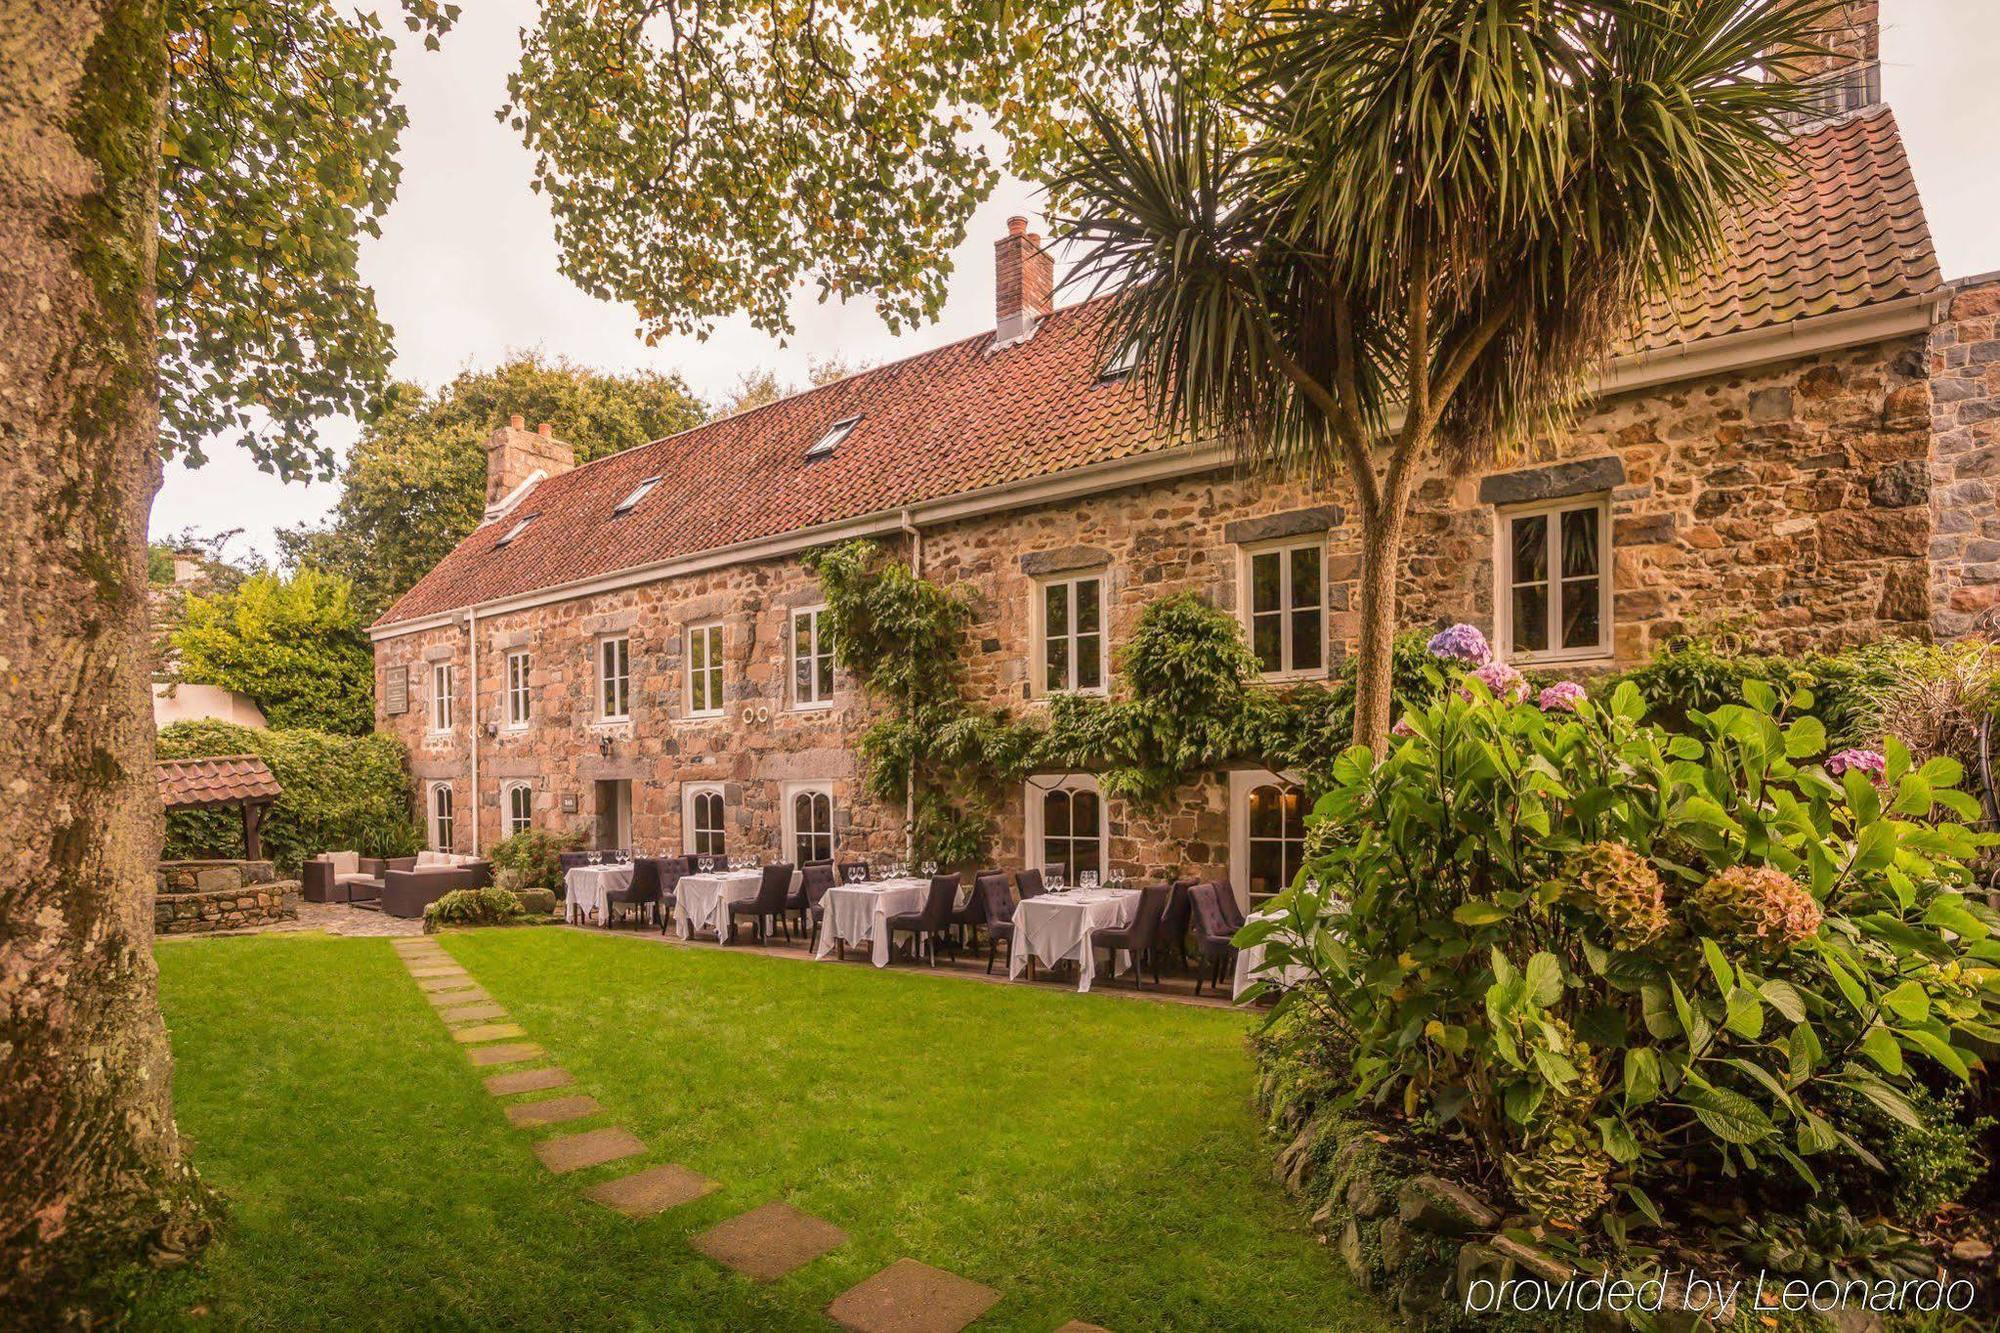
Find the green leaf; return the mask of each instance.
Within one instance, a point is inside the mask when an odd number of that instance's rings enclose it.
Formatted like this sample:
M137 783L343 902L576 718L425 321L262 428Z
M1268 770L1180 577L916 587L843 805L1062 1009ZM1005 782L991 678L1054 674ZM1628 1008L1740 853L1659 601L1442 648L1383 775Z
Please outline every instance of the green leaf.
M1878 1026L1871 1029L1863 1038L1859 1048L1862 1054L1867 1056L1886 1072L1895 1075L1900 1075L1905 1071L1901 1048L1893 1033L1885 1027Z
M1617 718L1636 722L1644 717L1645 705L1643 696L1634 682L1626 678L1614 688L1610 703L1611 712Z
M1553 954L1543 951L1532 956L1527 966L1525 977L1528 1000L1538 1008L1546 1008L1556 1003L1562 996L1561 965Z
M1875 1077L1861 1076L1853 1079L1850 1085L1893 1119L1907 1128L1922 1131L1925 1127L1922 1120L1906 1098ZM1849 1065L1850 1070L1859 1068Z
M1801 1023L1794 1028L1788 1040L1788 1072L1790 1080L1795 1086L1804 1083L1824 1061L1824 1050L1810 1023Z
M1641 1157L1642 1149L1640 1143L1631 1130L1620 1118L1606 1116L1598 1119L1604 1151L1619 1165L1628 1165Z
M1737 1035L1753 1040L1761 1036L1763 1028L1763 1007L1755 993L1745 989L1740 988L1730 991L1726 1001L1725 1027Z
M1459 924L1475 928L1493 924L1505 920L1510 914L1507 910L1488 900L1472 900L1461 904L1452 912L1453 920Z
M1660 1087L1660 1068L1657 1054L1651 1046L1628 1049L1624 1057L1623 1075L1624 1103L1627 1109L1652 1101L1658 1094Z
M1905 1023L1921 1023L1929 1017L1930 1007L1928 995L1921 984L1912 980L1901 983L1882 996L1882 1004Z
M1726 996L1736 987L1735 974L1719 945L1712 939L1704 937L1701 941L1703 955L1720 992Z
M1820 754L1826 749L1827 741L1825 727L1818 718L1809 715L1798 718L1784 729L1784 752L1787 757L1795 759L1806 758Z
M1533 1054L1534 1062L1545 1080L1556 1089L1565 1088L1578 1077L1578 1071L1565 1057L1544 1047L1535 1047Z
M1970 1083L1970 1070L1963 1057L1945 1041L1927 1029L1908 1029L1898 1034L1906 1044L1914 1045L1962 1081Z
M1690 1086L1683 1089L1680 1097L1709 1131L1725 1142L1741 1145L1756 1144L1773 1135L1776 1129L1765 1113L1746 1097L1727 1089Z
M1803 998L1791 983L1778 979L1769 979L1759 984L1756 991L1775 1010L1788 1021L1796 1024L1805 1020L1806 1010Z

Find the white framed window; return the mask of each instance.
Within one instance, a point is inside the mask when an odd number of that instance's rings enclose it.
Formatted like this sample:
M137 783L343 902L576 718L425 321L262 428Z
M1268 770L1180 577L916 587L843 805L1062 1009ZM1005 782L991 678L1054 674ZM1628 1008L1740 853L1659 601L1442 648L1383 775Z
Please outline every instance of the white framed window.
M1308 541L1275 542L1242 548L1240 559L1241 602L1246 637L1265 677L1281 678L1324 674L1326 662L1326 600L1324 539L1316 537Z
M1031 777L1026 781L1025 814L1027 861L1045 872L1060 871L1072 885L1086 871L1104 874L1109 836L1108 811L1097 778L1086 773L1060 776Z
M834 852L833 807L832 786L824 782L785 782L783 789L785 846L794 865L832 861Z
M829 455L851 435L862 419L861 415L857 414L834 422L826 433L810 446L805 456L810 461Z
M688 853L706 855L725 855L725 790L720 783L688 783L683 788L683 810L684 850Z
M689 695L688 709L691 716L719 716L724 710L723 687L723 627L719 622L689 626L687 648Z
M644 479L614 507L613 516L620 517L632 511L664 478L656 475Z
M794 610L791 617L792 695L794 708L823 708L831 705L834 685L834 658L831 632L824 619L824 606Z
M506 693L506 722L508 727L516 729L524 728L529 724L532 714L531 675L531 654L526 651L514 651L507 654L505 671Z
M1610 513L1608 497L1601 495L1499 510L1496 525L1496 645L1507 660L1558 660L1609 656L1611 649Z
M432 667L432 730L436 732L447 732L452 729L454 718L454 665L448 662L435 662Z
M1289 888L1304 861L1306 804L1303 787L1290 775L1260 770L1237 770L1230 773L1231 884L1252 902Z
M505 833L509 836L529 830L533 824L533 786L527 781L516 781L505 784L503 791L503 813L505 824Z
M1108 637L1104 632L1104 576L1101 571L1042 581L1037 585L1033 613L1036 686L1039 693L1078 692L1103 692L1108 674Z
M430 785L428 796L431 848L437 851L451 851L454 845L455 823L455 795L450 782L435 782Z
M598 685L599 721L624 721L630 719L629 670L629 637L622 635L601 638L598 644Z

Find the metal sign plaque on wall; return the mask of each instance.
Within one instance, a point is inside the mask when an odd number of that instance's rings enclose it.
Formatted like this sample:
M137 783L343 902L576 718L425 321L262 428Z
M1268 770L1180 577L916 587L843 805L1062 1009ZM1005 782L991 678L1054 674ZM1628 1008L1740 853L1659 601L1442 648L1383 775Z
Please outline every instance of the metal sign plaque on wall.
M384 695L385 713L392 716L407 713L409 706L409 667L402 666L385 670Z

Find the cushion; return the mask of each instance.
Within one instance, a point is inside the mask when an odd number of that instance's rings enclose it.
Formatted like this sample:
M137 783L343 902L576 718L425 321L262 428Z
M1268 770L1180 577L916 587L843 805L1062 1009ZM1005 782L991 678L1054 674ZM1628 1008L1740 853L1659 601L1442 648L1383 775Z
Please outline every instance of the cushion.
M425 849L418 852L414 863L416 869L453 867L457 864L453 854Z
M357 874L359 870L359 857L356 851L339 851L322 854L321 859L332 863L336 879L342 876Z
M378 877L357 872L355 873L335 873L335 883L344 884L361 883L375 885L381 882Z

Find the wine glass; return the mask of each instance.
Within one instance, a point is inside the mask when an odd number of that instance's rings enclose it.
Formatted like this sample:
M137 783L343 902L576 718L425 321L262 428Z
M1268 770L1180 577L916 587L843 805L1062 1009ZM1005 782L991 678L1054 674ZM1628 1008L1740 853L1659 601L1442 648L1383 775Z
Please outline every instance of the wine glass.
M1098 871L1086 870L1079 874L1079 888L1086 890L1097 888L1099 881Z
M938 872L938 866L936 862L928 860L921 865L921 874L926 877L934 877Z
M1064 870L1060 866L1049 870L1046 877L1051 891L1059 893L1064 891L1066 875Z

